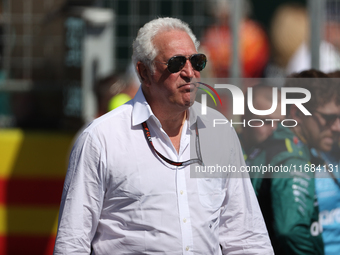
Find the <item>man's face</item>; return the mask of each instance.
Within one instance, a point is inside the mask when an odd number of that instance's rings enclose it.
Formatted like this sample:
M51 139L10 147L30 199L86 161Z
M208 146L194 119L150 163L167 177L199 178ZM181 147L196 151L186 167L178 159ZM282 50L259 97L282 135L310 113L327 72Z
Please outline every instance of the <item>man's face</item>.
M191 84L192 80L200 77L200 73L194 69L188 59L183 69L176 73L170 73L165 64L171 57L180 55L187 56L197 53L194 43L186 32L178 30L173 30L160 33L153 40L154 45L158 50L158 54L154 60L155 68L155 73L148 72L148 79L144 84L149 87L151 97L147 100L152 104L156 106L166 107L170 109L182 111L186 109L193 104L197 89L195 85Z
M301 126L302 134L305 139L306 139L309 146L322 151L327 151L331 150L333 143L338 140L340 132L340 119L335 116L340 116L340 106L336 105L334 100L325 105L317 108L313 113L312 111L312 116L306 116L302 118Z

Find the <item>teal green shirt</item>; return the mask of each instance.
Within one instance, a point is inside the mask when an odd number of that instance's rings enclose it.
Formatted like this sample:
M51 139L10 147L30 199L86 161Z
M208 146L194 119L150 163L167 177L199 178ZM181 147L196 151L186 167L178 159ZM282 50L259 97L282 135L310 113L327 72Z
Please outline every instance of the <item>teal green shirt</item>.
M261 207L262 212L266 222L268 231L276 254L299 254L303 255L310 254L324 254L320 225L318 221L318 207L315 195L315 190L314 173L310 171L310 165L312 158L309 148L299 140L289 128L279 126L272 136L262 144L245 155L247 166L260 166L274 169L276 166L277 172L267 173L263 179L263 173L249 173L252 177L252 182ZM283 172L283 169L288 172Z

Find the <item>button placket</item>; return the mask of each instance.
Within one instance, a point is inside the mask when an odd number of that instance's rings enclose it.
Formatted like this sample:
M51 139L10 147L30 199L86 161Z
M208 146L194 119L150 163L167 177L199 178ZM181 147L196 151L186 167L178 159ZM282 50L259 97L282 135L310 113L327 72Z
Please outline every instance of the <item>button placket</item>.
M184 169L178 170L177 168L177 188L178 192L177 195L179 212L181 232L182 232L182 236L183 252L187 253L191 253L191 248L193 245L192 229L191 228L190 219L189 206L186 188L185 170Z

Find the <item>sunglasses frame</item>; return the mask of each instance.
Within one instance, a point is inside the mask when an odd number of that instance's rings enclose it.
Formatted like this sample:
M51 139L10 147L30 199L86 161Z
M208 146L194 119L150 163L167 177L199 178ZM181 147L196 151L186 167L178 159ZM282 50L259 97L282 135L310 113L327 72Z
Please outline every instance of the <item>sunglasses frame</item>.
M170 73L176 73L180 71L185 67L187 59L188 60L189 60L194 70L199 71L199 72L203 70L205 68L207 61L208 63L206 55L201 53L194 53L196 54L188 55L176 55L172 57L166 62L154 61L157 62L167 65L167 68ZM197 64L196 66L193 62L192 64L192 58L196 56L200 57L202 56L205 58L204 65L202 69L198 68L197 70ZM185 58L185 59L184 63L174 70L172 70L171 63L171 61L173 61L177 58ZM198 70L199 69L201 70Z
M318 113L325 122L325 126L329 127L333 125L334 125L334 123L338 120L336 119L340 119L340 115L332 114L328 114L320 112L315 110L314 112Z

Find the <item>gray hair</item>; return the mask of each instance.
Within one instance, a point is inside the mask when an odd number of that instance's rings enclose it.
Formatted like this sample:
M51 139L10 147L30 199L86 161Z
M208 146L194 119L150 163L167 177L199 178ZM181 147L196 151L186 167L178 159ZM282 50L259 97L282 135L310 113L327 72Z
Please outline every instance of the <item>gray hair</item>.
M136 69L136 64L140 61L149 67L152 72L154 72L153 60L154 60L158 53L158 49L154 45L152 40L155 36L161 32L175 30L181 30L185 32L189 35L193 42L197 50L199 46L199 42L196 37L193 33L188 24L176 18L164 17L166 18L158 18L151 21L147 23L139 29L137 36L133 43L133 48L132 61ZM139 79L140 79L138 72L137 72Z

